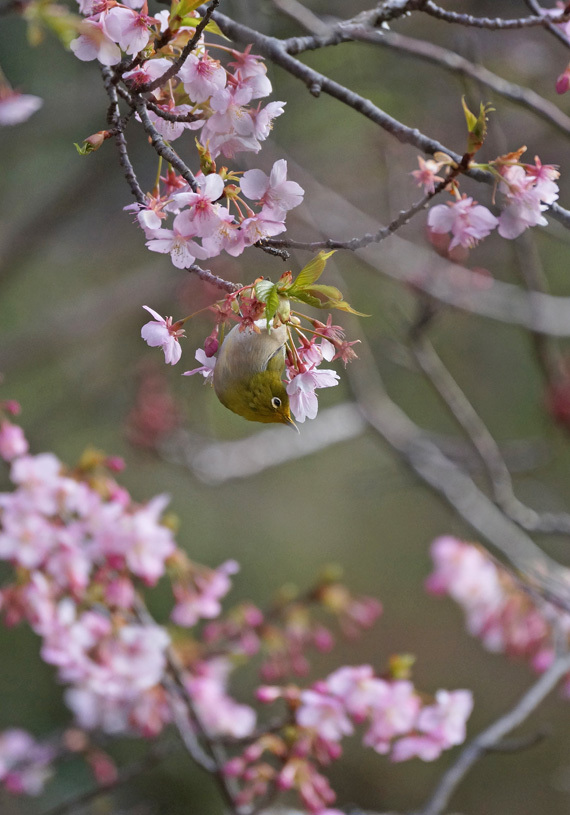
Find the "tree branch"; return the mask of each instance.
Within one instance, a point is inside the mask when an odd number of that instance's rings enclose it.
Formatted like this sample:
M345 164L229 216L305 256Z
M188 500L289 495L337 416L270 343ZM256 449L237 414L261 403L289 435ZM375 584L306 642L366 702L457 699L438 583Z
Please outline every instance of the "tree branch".
M570 655L566 654L558 657L550 667L523 696L511 710L483 731L464 748L455 763L444 774L426 805L412 815L440 815L446 808L457 787L476 761L492 749L496 749L507 734L523 723L556 686L559 681L570 669Z

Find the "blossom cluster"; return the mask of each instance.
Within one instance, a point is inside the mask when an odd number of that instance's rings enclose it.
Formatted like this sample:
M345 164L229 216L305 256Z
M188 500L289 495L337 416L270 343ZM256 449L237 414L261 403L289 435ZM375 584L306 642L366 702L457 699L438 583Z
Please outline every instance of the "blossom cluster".
M310 812L325 813L337 797L318 767L337 759L342 752L341 741L355 732L355 726L366 725L362 743L381 754L389 754L393 761L403 761L415 757L428 761L435 760L444 750L464 742L466 722L472 710L472 696L468 690L447 691L439 690L432 701L426 702L408 679L382 678L375 675L371 666L342 667L309 689L300 691L290 686L283 688L271 686L259 688L258 699L267 704L283 698L291 711L292 720L287 722L287 739L280 738L278 734L265 735L248 747L242 755L231 760L226 767L227 774L243 779L244 785L241 801L246 803L265 791L270 781L283 790L295 789Z
M447 594L459 604L465 612L467 629L474 636L479 637L488 650L527 659L535 670L541 672L547 669L555 657L555 643L560 635L570 637L570 616L546 602L539 601L522 589L513 576L494 562L480 547L446 535L433 541L431 552L435 568L425 583L427 590L436 595ZM565 682L565 694L570 695L570 675Z
M286 212L302 202L303 190L296 182L287 180L287 165L285 160L276 161L269 175L258 169L249 170L243 174L216 167L217 157L232 159L240 152L258 152L271 131L273 120L283 113L285 102L274 101L262 107L260 101L272 92L264 61L247 48L243 53L221 45L206 45L202 34L191 53L182 55L199 19L195 10L180 18L182 3L149 17L144 0L130 0L124 5L111 0L79 0L80 9L85 16L78 37L71 42L71 48L78 58L85 61L96 59L104 65L118 66L123 55L134 57L126 70L122 68L121 79L130 95L144 91L145 116L156 134L170 145L189 131L199 132L196 152L200 167L192 185L171 167L145 199L125 208L136 213L137 221L145 233L149 250L170 255L174 266L188 269L196 260L214 257L225 251L234 256L241 254L247 246L285 231ZM229 58L226 65L212 55L213 48ZM89 142L95 150L102 142L101 138ZM173 223L167 227L166 219L171 217ZM149 92L148 86L159 85Z
M12 626L25 621L39 637L41 658L56 669L58 679L65 687L64 698L75 719L61 738L39 742L22 730L9 730L0 735L0 784L9 791L37 795L53 771L54 762L68 753L82 754L102 785L117 774L111 759L90 741L90 734L99 731L111 736L126 734L151 738L159 736L181 703L170 696L167 676L172 669L173 644L169 630L148 616L141 589L154 586L164 576L169 576L174 601L170 617L176 630L178 681L183 683L194 720L207 738L248 739L257 727L257 715L252 706L236 701L227 691L236 656L242 661L260 653L262 676L273 681L309 671L306 653L310 646L329 651L335 641L330 630L311 616L309 605L322 610L338 620L342 631L350 637L373 624L381 605L371 598L353 597L335 576L327 575L305 596L295 597L289 592L273 607L271 618L250 603L241 604L222 617L222 603L239 565L231 559L214 569L195 563L176 545L170 526L162 519L167 497L157 496L144 505L136 504L113 475L122 469L122 461L88 449L75 469L68 469L53 453L31 454L23 430L10 420L20 411L15 401L0 402L0 455L9 466L13 491L0 493L0 559L11 565L15 578L0 588L0 608L4 624ZM193 629L202 621L208 621L198 639ZM190 634L192 647L185 648Z
M201 619L212 619L222 611L219 601L231 587L228 578L238 567L232 560L215 571L190 562L176 546L171 529L160 520L168 499L159 495L144 505L137 505L110 474L121 468L121 462L89 451L74 471L68 471L54 454L28 455L28 444L20 428L5 418L0 424L0 455L11 464L10 477L15 490L0 494L0 558L13 566L17 579L0 590L0 605L5 624L12 625L25 620L42 640L41 659L56 667L60 681L66 685L65 699L79 725L88 730L99 728L109 733L131 732L154 737L172 718L162 682L166 669L170 635L163 626L141 619L137 611L139 586L154 586L169 568L175 601L171 616L178 625L191 626ZM229 668L224 671L218 662L215 671L203 662L196 665L200 682L193 673L188 675L189 693L196 693L196 706L204 695L217 694L219 720L229 721L235 705L225 692Z
M543 213L558 197L558 186L556 182L560 172L552 165L543 165L536 156L534 165L522 164L510 156L511 160L497 160L494 170L499 191L504 197L504 205L498 217L471 197L459 195L456 182L453 186L454 201L432 207L428 214L428 230L436 235L450 235L451 239L447 248L450 253L458 247L470 249L496 229L503 238L514 239L528 228L538 225L548 225ZM435 174L442 169L443 163L419 158L420 169L412 173L427 193L433 193L436 182L445 180Z

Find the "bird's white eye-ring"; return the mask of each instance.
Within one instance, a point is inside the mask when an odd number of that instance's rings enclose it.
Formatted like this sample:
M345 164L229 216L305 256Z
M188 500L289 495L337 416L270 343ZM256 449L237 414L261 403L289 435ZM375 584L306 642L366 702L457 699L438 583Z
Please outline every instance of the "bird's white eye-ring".
M282 402L280 398L276 396L273 396L271 400L271 405L276 409L280 408L282 404Z

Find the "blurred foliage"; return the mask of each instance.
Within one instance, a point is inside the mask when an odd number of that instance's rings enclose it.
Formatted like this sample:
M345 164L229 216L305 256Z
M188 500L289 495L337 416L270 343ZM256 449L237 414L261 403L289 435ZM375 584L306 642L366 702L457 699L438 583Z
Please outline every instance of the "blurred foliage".
M386 610L373 632L316 661L315 675L341 663L371 662L381 671L394 651L416 653L414 675L419 688L468 687L474 690L475 708L469 727L471 735L513 704L532 679L526 667L488 654L464 632L459 609L423 594L422 583L429 570L428 545L436 535L449 532L470 538L470 532L369 433L254 477L213 486L202 483L190 472L127 443L125 421L134 401L141 360L157 357L139 338L143 302L178 318L219 298L218 292L170 266L170 259L146 252L143 235L122 208L131 201L110 141L96 154L81 159L72 145L105 126L105 100L96 63L81 63L49 37L34 50L27 48L23 21L4 17L0 27L1 64L13 87L44 97L45 105L27 124L0 131L1 222L0 227L0 358L4 396L22 401L22 421L35 451L52 450L71 464L91 442L128 461L122 480L139 501L166 491L181 522L179 539L193 558L213 566L232 556L243 566L230 599L249 598L263 606L284 581L306 586L325 562L341 562L351 589L379 597ZM466 141L461 96L476 110L481 101L494 103L485 157L528 144L528 155L561 165L561 202L568 206L568 148L564 138L528 113L457 76L379 47L352 44L305 55L306 62L361 93L396 117L459 151ZM568 441L545 414L542 382L527 338L521 331L452 311L439 318L431 335L444 358L500 442L539 438L547 451L540 469L517 477L520 497L547 509L569 506ZM296 163L381 223L419 196L408 173L417 166L415 149L400 145L367 120L324 95L314 100L294 78L270 66L275 99L287 100L286 114L276 122L269 147L246 166L271 167L271 151ZM493 815L564 815L570 808L570 763L568 757L569 704L552 699L524 729L528 734L551 724L553 736L525 753L494 756L480 763L460 788L456 806L462 811ZM360 322L390 393L415 421L434 431L455 436L456 430L421 377L402 365L397 350L405 338L413 310L411 296L349 256L338 252L334 259L353 306L374 316ZM396 30L446 45L510 79L524 83L568 109L568 96L555 99L554 82L569 58L554 39L535 29L502 33L462 30L431 19L414 17L399 23ZM36 638L17 629L0 634L0 727L21 725L41 736L68 720L50 669L39 661ZM353 744L334 770L340 805L400 810L421 804L454 753L431 765L417 761L395 766ZM222 811L214 785L181 756L167 762L118 795L118 812L145 812L143 801L168 814ZM212 391L196 380L181 379L181 365L166 372L169 386L185 406L185 426L205 439L230 440L258 431L217 404ZM536 238L553 292L570 295L567 265L569 235L555 224ZM276 36L303 33L266 0L226 0L223 11ZM284 270L283 262L250 248L241 258L216 258L209 265L213 272L244 283L263 273L275 280ZM504 281L519 282L512 245L493 236L472 253L472 263ZM460 0L452 8L482 15L525 13L520 2ZM72 764L48 789L52 803L92 783ZM143 186L150 186L157 167L140 133L129 141ZM190 325L184 350L187 369L212 324L201 316ZM355 13L367 3L317 0L305 4L324 15ZM1 799L0 808L8 815L42 812L40 803ZM400 231L399 236L424 245L425 214ZM310 227L293 212L288 220L290 237L312 237ZM319 396L322 408L350 397L343 386ZM568 563L567 541L552 540L549 551ZM250 686L236 674L236 695L248 702ZM116 753L125 762L136 747L125 742ZM291 263L295 273L308 258L300 253ZM477 188L466 181L461 188L476 195Z

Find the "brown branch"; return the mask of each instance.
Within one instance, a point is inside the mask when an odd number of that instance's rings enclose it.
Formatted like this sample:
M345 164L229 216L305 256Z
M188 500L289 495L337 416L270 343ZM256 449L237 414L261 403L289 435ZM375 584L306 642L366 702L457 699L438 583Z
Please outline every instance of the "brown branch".
M394 118L365 98L313 69L291 56L286 50L283 41L262 34L233 20L225 15L215 11L213 18L226 35L243 44L252 43L260 54L281 67L292 75L303 81L311 93L316 96L324 92L368 118L402 143L412 145L428 155L442 152L451 157L456 164L461 164L463 157L439 142L426 136L416 128L411 128ZM552 216L570 230L570 212L556 204L552 204L548 207ZM469 169L465 174L477 181L493 185L494 180L491 174L479 169Z

